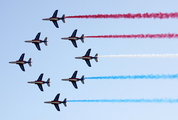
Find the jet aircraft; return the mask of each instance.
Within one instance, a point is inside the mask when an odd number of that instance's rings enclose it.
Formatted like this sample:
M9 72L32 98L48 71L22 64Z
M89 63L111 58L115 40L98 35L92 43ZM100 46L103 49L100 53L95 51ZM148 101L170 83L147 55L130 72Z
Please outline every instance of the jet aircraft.
M23 61L25 54L24 52L20 57L19 60L15 61L9 62L10 63L18 64L22 70L23 71L25 71L24 65L22 65L28 63L30 67L31 65L32 61L31 63L31 57L28 61L24 61L24 59Z
M55 28L59 28L57 21L60 20L64 21L62 22L65 23L65 14L62 14L64 15L60 18L61 17L57 17L58 10L54 10L56 11L54 12L52 17L48 18L41 19L44 20L48 20L53 22L53 24L57 27Z
M90 53L91 49L88 49L88 50L85 55L86 56L79 57L75 57L75 59L81 59L85 60L88 66L91 67L90 61L91 59L95 59L96 62L98 62L98 58L97 60L98 56L98 55L97 53L94 57L90 56Z
M66 38L60 38L65 40L66 40L66 39L71 41L75 48L76 47L77 49L77 45L76 40L80 40L79 39L84 43L84 35L83 33L81 37L76 37L77 29L75 29L71 36Z
M78 89L76 82L79 81L81 81L84 85L84 75L79 79L80 78L76 78L77 72L79 71L75 71L72 76L71 78L67 79L62 79L63 81L67 81L72 82L73 86L77 89Z
M44 40L44 41L39 39L40 37L41 32L39 32L36 36L34 40L25 41L25 42L34 43L37 49L40 50L41 50L39 43L45 42L44 43L47 47L47 41L48 43L47 38L47 36Z
M43 103L49 103L53 104L58 111L60 111L59 104L63 103L65 107L67 106L66 101L67 103L67 98L66 98L62 101L58 101L60 94L61 93L57 94L53 101L48 101Z
M27 82L30 83L37 84L40 90L43 91L43 89L42 84L46 84L45 83L50 87L50 78L47 78L49 79L45 82L46 81L42 81L43 76L43 72L39 77L38 80L34 81Z

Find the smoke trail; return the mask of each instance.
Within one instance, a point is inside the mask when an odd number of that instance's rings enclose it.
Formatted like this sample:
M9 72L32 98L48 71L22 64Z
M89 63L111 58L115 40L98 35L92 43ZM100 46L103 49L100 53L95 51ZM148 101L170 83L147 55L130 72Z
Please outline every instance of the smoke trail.
M67 100L67 102L108 102L117 103L115 102L124 103L134 103L132 102L137 103L178 103L178 99L98 99L94 100Z
M100 57L118 57L122 58L125 57L178 57L178 54L136 54L134 55L109 55L97 56Z
M168 33L166 34L137 34L133 35L135 34L127 35L104 35L90 36L85 36L85 38L178 38L178 34L172 33L173 34Z
M168 75L155 75L149 74L151 75L132 75L134 76L129 75L123 76L125 75L117 76L105 76L91 77L85 77L85 79L178 79L178 74Z
M104 14L88 15L82 15L68 16L64 17L67 18L88 18L86 19L91 18L95 18L93 19L102 18L106 18L104 19L109 18L116 18L114 19L119 18L128 18L133 19L138 18L136 19L143 18L152 18L157 19L155 18L161 19L176 18L178 18L178 14L177 12L173 13L164 13L158 12L160 13L146 13L140 14L142 13L132 14L131 13L125 14Z

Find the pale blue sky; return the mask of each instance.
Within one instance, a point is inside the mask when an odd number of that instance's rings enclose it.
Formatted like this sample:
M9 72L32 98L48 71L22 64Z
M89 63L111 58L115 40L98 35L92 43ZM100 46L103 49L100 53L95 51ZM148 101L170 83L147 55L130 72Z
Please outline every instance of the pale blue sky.
M105 120L140 120L178 120L178 103L160 103L71 103L67 103L67 107L60 105L61 112L57 111L53 105L45 104L44 101L53 100L57 93L61 93L60 100L66 98L70 100L81 99L140 99L167 98L178 99L178 86L177 88L178 81L175 79L171 80L167 79L149 80L151 79L133 80L92 80L86 79L84 85L78 82L78 90L74 89L71 83L63 81L60 79L71 77L74 71L78 69L78 77L85 75L85 77L119 75L164 74L176 74L178 66L177 62L177 58L99 58L99 62L91 61L92 66L90 69L83 60L75 60L75 57L84 55L89 48L91 48L91 55L99 54L100 55L138 54L178 54L177 47L178 43L177 39L98 39L86 38L84 44L77 40L78 48L74 48L70 41L61 40L62 37L66 37L71 35L74 29L78 29L77 37L83 34L87 35L132 34L141 34L173 33L177 33L178 29L178 19L87 19L67 19L65 24L59 21L59 29L55 28L51 21L42 21L42 19L52 16L53 12L58 9L58 16L66 15L103 14L131 13L174 12L178 12L178 1L174 0L123 0L92 0L88 1L78 0L54 0L46 1L38 0L22 1L18 0L14 1L6 0L2 0L0 10L1 22L0 29L1 33L0 37L1 41L0 56L1 54L0 67L1 65L0 74L1 83L0 86L0 119L5 120L10 120L14 119L21 120L31 120L40 119L47 120L51 119L56 120L96 120L100 119ZM41 44L42 51L38 51L33 44L23 42L34 38L38 32L41 32L41 40L48 36L48 46ZM32 67L25 65L26 72L22 72L18 65L9 64L9 61L17 60L23 52L25 55L25 61L32 57ZM41 73L44 73L44 81L51 77L51 87L46 87L48 86L43 84L44 92L41 92L36 85L28 84L27 81L32 81L37 79Z

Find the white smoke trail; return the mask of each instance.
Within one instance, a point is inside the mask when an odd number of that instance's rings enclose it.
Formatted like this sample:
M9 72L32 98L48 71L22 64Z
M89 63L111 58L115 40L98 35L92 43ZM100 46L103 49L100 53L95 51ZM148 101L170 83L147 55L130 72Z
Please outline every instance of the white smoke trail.
M100 57L178 57L178 54L135 54L131 55L109 55L97 56Z

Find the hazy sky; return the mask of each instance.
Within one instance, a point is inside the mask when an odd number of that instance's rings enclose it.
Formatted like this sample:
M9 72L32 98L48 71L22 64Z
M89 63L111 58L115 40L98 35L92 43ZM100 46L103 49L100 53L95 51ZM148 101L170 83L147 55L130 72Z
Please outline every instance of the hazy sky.
M70 41L61 40L62 37L67 37L71 35L74 29L78 29L77 36L84 34L87 36L92 35L139 34L177 33L178 29L178 19L73 19L67 18L65 24L58 20L59 28L55 28L52 22L48 21L42 21L43 18L51 17L54 11L58 8L58 16L60 17L64 14L67 16L75 15L96 14L117 14L138 13L177 12L178 1L174 0L124 0L88 0L90 1L77 0L73 1L69 0L54 0L46 1L38 0L22 1L18 0L14 1L5 0L1 0L0 5L1 25L0 29L1 33L0 37L1 41L0 53L1 57L0 63L1 67L0 72L0 77L1 81L0 88L0 120L10 120L14 119L21 120L36 120L38 119L47 120L51 119L56 120L96 120L100 119L105 120L159 120L178 120L178 103L86 103L68 102L66 107L60 105L61 112L57 111L53 105L47 104L43 102L53 100L57 93L60 93L60 100L67 98L68 100L99 99L166 99L177 99L178 85L177 79L128 79L124 80L116 79L86 79L84 84L78 82L78 89L74 88L71 83L64 81L60 79L71 77L74 71L78 70L77 78L83 75L87 77L103 76L134 75L163 74L177 74L178 67L177 58L98 58L99 62L91 61L91 68L86 65L85 61L75 59L75 57L84 55L90 47L92 57L97 53L100 55L115 55L138 54L178 54L178 43L177 39L120 39L86 38L84 43L77 40L78 48L75 48ZM21 71L19 65L9 64L9 61L18 60L22 53L25 53L24 61L32 57L32 67L25 65L26 72ZM42 50L38 51L34 44L26 43L23 41L34 39L38 32L41 32L40 40L48 36L48 46L40 44ZM37 85L26 83L37 79L41 73L44 73L43 80L51 79L51 86L43 85L44 92L40 91Z

